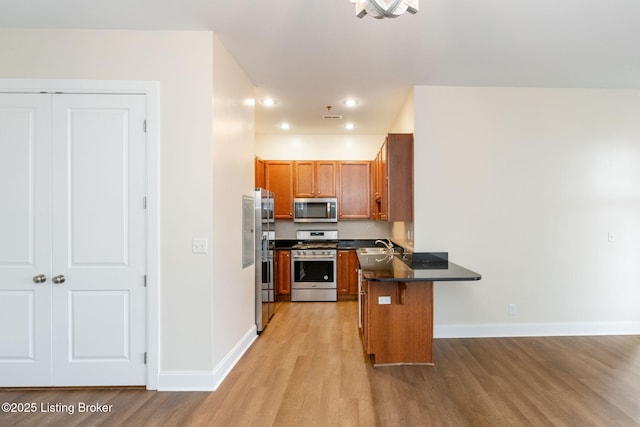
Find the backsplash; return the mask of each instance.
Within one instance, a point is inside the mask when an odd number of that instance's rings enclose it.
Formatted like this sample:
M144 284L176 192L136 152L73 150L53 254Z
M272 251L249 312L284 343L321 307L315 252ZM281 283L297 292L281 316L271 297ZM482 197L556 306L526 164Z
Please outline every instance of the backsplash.
M338 230L338 235L340 239L371 239L386 238L390 236L390 224L382 221L340 221L336 223L294 223L289 220L276 220L275 229L276 239L296 239L296 231L301 230Z

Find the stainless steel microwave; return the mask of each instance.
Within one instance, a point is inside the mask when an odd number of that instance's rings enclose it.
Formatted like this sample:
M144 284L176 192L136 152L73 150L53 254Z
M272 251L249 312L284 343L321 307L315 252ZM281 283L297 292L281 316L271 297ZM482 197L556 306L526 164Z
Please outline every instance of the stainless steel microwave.
M294 222L337 222L338 219L337 198L294 198L293 205L293 218Z

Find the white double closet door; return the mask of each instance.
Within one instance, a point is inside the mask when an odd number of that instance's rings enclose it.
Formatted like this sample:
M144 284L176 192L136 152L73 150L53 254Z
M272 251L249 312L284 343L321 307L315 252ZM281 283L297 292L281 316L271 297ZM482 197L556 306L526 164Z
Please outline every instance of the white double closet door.
M145 244L145 95L71 94L0 94L0 386L144 385L146 381L145 358L146 337Z

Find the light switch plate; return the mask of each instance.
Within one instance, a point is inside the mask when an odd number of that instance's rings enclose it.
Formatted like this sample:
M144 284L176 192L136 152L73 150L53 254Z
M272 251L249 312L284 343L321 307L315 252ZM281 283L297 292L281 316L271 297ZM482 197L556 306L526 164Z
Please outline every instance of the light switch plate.
M382 305L385 304L391 304L391 297L389 296L379 296L378 299L378 304Z
M204 238L194 238L192 241L192 253L195 254L204 254L208 253L208 239Z

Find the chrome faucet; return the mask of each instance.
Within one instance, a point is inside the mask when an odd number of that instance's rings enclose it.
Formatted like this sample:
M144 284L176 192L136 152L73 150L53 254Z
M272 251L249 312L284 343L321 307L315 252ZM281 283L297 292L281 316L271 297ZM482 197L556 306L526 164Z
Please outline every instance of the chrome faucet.
M386 242L382 240L377 240L373 243L376 244L380 243L383 245L391 252L395 251L394 250L394 246L390 239L387 239Z

